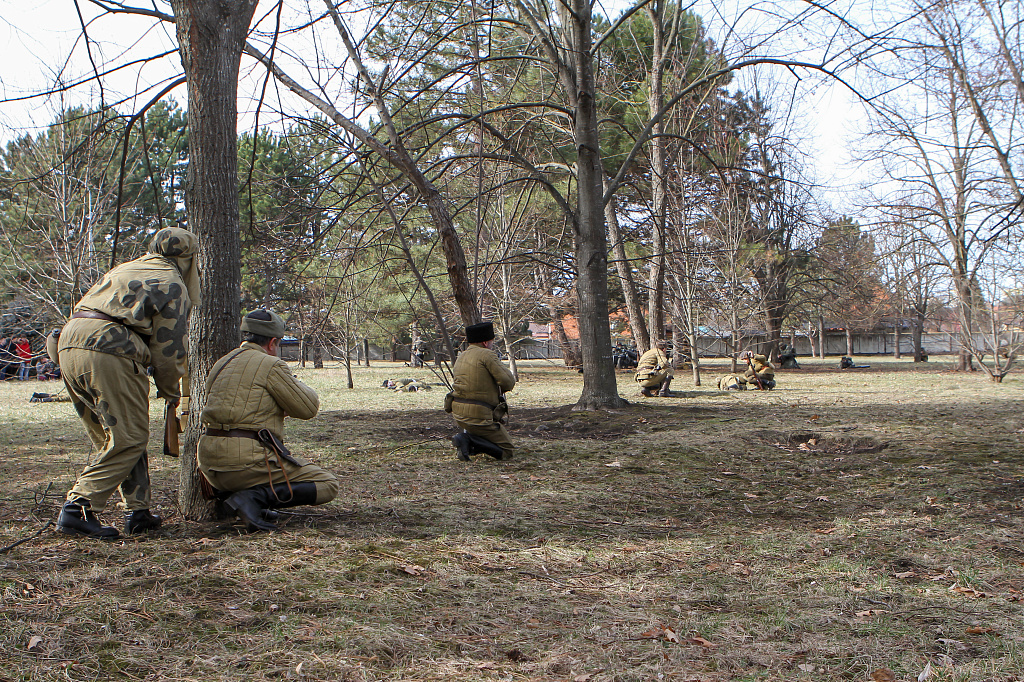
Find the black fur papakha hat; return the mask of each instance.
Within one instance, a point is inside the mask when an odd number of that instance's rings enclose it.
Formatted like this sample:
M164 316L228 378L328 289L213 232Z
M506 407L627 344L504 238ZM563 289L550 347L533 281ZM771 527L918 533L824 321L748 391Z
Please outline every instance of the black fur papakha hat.
M466 341L469 343L480 343L493 340L495 336L493 323L489 321L474 324L466 327Z

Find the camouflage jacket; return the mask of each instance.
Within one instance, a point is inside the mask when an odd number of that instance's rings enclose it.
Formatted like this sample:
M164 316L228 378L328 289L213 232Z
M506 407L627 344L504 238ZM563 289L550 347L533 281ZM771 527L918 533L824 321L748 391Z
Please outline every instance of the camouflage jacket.
M201 414L201 421L204 426L222 430L242 429L257 431L266 428L283 440L284 420L286 416L302 419L311 419L318 413L319 403L316 392L293 376L287 364L276 356L269 355L258 345L245 341L239 348L220 359L211 370L207 380L207 402ZM201 466L217 470L233 470L242 469L255 463L263 466L265 448L253 439L203 435L200 441L198 455Z
M69 320L59 336L59 352L68 349L83 349L118 355L152 368L158 396L168 399L181 398L179 380L187 372L188 316L191 304L185 285L177 268L170 259L153 253L120 265L105 274L75 306L75 311L86 310L96 311L118 320L121 324L98 319L78 318Z

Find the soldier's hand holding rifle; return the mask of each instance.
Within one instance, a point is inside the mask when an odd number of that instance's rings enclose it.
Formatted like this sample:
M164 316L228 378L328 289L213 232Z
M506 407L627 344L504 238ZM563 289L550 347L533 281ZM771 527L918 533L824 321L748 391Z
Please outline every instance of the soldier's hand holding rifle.
M759 391L760 390L764 390L764 386L761 381L760 377L752 365L752 357L753 355L751 351L743 351L742 357L744 358L749 369L753 375L753 380Z

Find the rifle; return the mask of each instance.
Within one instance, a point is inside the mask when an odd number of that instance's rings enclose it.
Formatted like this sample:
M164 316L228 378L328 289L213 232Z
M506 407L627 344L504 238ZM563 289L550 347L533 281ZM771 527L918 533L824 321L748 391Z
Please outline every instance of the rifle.
M752 366L751 361L751 357L747 356L746 361L748 367L753 374L753 379L759 390L765 390L760 378L756 370Z
M166 405L163 453L164 455L176 458L180 456L180 450L179 435L181 432L181 426L177 414L177 402L168 401Z

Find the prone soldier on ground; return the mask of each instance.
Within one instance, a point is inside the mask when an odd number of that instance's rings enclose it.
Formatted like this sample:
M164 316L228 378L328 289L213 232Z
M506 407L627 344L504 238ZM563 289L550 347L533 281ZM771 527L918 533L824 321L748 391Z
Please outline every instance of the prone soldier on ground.
M117 528L101 525L96 516L116 489L120 491L125 514L124 533L133 534L160 527L161 519L151 513L151 494L146 447L149 439L149 367L157 388L157 397L175 405L181 400L180 381L186 370L188 317L191 308L199 302L199 274L194 259L199 244L195 235L181 228L164 228L156 233L145 256L120 265L106 273L78 303L55 343L48 343L52 358L58 361L67 391L95 449L89 463L68 494L57 521L58 531L105 539L118 538Z
M286 330L284 320L274 312L257 309L242 319L243 342L240 347L220 359L211 370L206 382L208 401L200 416L206 431L199 441L197 457L201 472L225 501L225 505L243 521L249 531L272 531L277 529L275 509L324 504L334 499L340 489L337 477L324 469L292 455L283 443L284 418L288 416L308 420L318 414L319 402L316 392L293 376L286 363L278 357L280 344Z
M504 394L515 386L516 380L510 370L500 362L492 347L495 336L492 322L483 322L466 327L467 348L459 354L453 369L453 390L445 397L445 411L451 413L457 427L463 429L452 438L459 460L469 461L472 454L483 453L497 459L509 460L514 456L514 446L505 427L508 409Z

